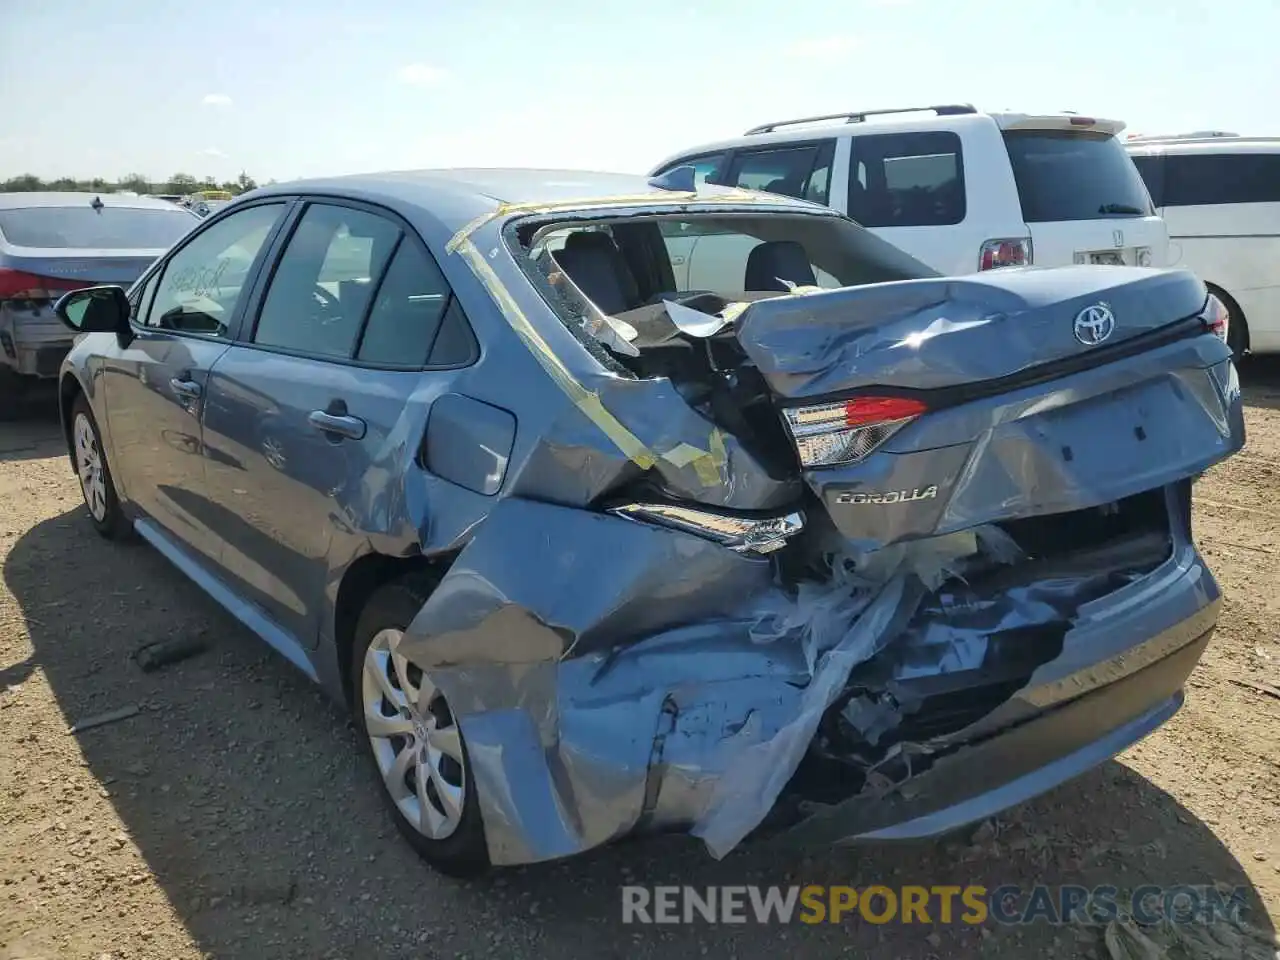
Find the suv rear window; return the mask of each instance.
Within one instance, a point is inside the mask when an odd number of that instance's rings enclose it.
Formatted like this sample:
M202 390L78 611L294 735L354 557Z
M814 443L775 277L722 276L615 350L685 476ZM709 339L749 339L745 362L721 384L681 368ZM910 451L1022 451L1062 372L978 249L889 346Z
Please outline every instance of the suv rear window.
M0 210L0 235L10 243L19 246L53 248L166 250L200 222L183 209L153 209L104 206L101 210L95 210L87 204L83 207L31 207Z
M1024 221L1034 223L1148 216L1154 212L1146 188L1132 160L1119 140L1112 135L1089 132L1051 130L1007 131L1004 136L1020 198Z

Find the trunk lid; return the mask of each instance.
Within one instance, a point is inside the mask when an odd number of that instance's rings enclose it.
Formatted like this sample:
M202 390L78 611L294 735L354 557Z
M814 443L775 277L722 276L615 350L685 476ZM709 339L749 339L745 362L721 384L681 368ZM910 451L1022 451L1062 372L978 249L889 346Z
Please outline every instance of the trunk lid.
M851 403L914 406L847 457L826 463L802 455L804 478L841 534L862 549L876 549L894 542L949 533L988 523L1098 506L1196 475L1241 448L1245 438L1238 383L1225 343L1206 331L1198 317L1205 300L1204 286L1187 272L1083 267L1054 270L1005 270L967 278L913 280L763 300L748 306L738 320L736 338L774 396L796 439L805 416ZM833 431L860 429L852 406Z
M52 249L15 247L10 246L0 262L3 268L59 282L55 287L84 286L107 284L129 287L151 263L164 253L165 249L141 250Z

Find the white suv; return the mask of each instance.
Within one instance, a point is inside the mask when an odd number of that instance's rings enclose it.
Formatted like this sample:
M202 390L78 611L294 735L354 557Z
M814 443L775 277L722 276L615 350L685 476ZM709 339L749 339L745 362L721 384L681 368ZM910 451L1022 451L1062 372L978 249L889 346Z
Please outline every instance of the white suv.
M694 166L698 180L781 193L831 206L946 275L1017 265L1055 266L1088 263L1164 266L1169 242L1165 225L1155 213L1145 185L1117 136L1124 123L1069 114L982 113L970 105L950 105L809 117L758 126L739 138L687 149L656 166L655 175L680 166ZM698 288L698 243L693 241L687 253L690 288Z
M1235 353L1280 353L1280 223L1280 138L1258 138L1209 131L1179 136L1129 138L1128 147L1170 232L1172 264L1195 272L1229 308L1228 340Z

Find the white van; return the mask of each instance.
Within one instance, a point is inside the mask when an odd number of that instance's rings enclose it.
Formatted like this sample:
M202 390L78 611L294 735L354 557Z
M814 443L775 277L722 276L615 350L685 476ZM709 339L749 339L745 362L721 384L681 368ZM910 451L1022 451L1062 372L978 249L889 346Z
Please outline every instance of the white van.
M1218 133L1163 137L1134 137L1127 145L1170 232L1170 261L1195 273L1212 288L1230 312L1228 338L1238 356L1247 350L1258 354L1280 352L1280 138L1250 138Z
M944 274L964 274L1002 266L1095 263L1160 266L1166 262L1168 240L1165 225L1155 213L1143 182L1117 136L1124 123L1069 114L984 113L966 104L827 115L777 122L755 127L739 138L686 149L660 163L651 173L662 174L678 166L694 166L698 180L775 192L832 206ZM687 289L699 289L699 240L689 238Z

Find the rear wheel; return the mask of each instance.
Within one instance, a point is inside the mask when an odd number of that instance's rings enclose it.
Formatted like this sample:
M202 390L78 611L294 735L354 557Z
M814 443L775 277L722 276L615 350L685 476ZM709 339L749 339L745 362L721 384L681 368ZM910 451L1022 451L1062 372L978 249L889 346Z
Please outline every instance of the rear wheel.
M86 396L79 394L73 404L71 414L71 433L72 453L83 496L95 529L103 536L109 539L125 538L131 528L118 500L96 422Z
M352 668L356 727L366 740L380 780L383 795L400 832L432 867L452 877L473 877L490 868L481 818L465 744L448 702L424 672L399 651L405 631L435 586L428 578L416 577L390 583L375 592L364 608L356 628Z

